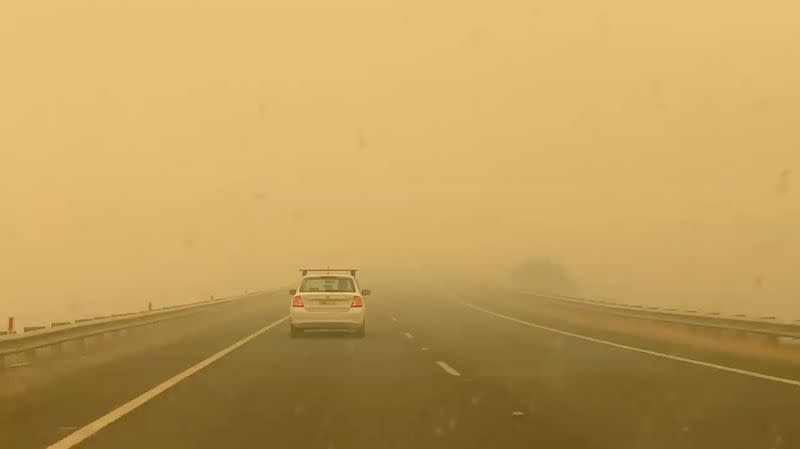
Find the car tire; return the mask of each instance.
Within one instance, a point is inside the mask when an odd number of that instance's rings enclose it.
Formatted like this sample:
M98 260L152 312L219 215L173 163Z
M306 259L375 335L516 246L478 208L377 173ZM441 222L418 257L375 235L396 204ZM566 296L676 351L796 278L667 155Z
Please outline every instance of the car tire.
M366 334L365 324L364 323L361 327L356 330L355 335L358 338L364 338Z
M289 331L290 338L296 338L302 336L303 332L303 330L296 327L290 324L290 333Z

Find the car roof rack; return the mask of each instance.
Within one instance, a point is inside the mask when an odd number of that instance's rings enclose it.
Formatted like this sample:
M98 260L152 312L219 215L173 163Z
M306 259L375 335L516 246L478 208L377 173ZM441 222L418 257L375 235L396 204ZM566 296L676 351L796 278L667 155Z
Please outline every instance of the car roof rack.
M303 276L306 276L308 272L326 272L329 274L332 272L349 272L351 276L355 276L358 270L349 268L345 269L337 269L328 268L324 269L301 269L299 270Z

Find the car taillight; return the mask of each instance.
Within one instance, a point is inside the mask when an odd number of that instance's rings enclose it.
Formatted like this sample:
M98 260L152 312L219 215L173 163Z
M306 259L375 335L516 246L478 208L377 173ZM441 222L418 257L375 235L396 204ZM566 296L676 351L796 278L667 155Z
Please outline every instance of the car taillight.
M363 307L363 301L361 296L354 296L353 300L351 304L351 308L354 307Z
M304 307L304 306L301 295L295 295L292 300L292 307Z

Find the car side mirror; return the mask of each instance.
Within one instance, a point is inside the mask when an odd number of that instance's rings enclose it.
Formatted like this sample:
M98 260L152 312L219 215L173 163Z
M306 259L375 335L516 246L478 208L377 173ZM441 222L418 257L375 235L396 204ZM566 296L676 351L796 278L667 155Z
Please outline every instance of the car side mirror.
M365 296L369 296L371 294L371 290L367 289L363 289L362 291L362 295Z
M297 291L296 289L292 289L289 291L290 295L294 295L298 292Z

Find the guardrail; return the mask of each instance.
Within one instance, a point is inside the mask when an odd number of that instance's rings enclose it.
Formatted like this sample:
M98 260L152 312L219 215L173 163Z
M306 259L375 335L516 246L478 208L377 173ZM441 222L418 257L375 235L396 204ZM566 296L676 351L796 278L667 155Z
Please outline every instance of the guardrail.
M238 296L226 298L211 299L186 304L169 306L145 311L117 314L76 320L72 323L62 322L54 323L48 328L39 326L35 329L29 329L23 333L0 336L0 370L5 369L5 357L20 354L32 354L38 349L46 347L54 347L59 348L62 344L72 341L81 340L105 334L111 334L133 328L152 324L210 307L228 303L260 294L265 292L253 292Z
M552 300L575 303L588 307L593 307L613 315L662 322L681 324L693 327L699 327L763 335L774 337L784 337L796 339L800 339L800 320L790 321L780 321L775 316L749 317L745 315L733 315L727 316L714 312L700 312L692 310L679 310L672 308L653 307L574 297L550 295L544 295L528 291L521 291L520 293Z

